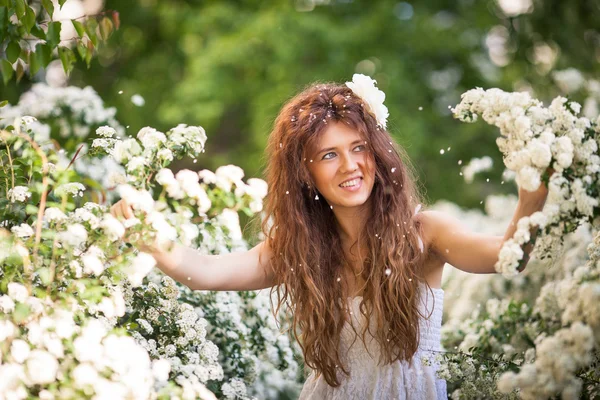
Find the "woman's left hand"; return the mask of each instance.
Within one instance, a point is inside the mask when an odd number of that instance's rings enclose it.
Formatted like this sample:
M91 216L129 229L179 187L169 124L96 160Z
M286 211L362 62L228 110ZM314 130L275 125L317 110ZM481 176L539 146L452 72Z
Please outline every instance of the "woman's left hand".
M518 188L518 192L519 202L526 204L531 204L540 205L545 203L548 193L548 189L545 183L542 180L542 182L537 190L533 192L529 192L521 187ZM546 173L550 176L555 172L551 167L547 167Z

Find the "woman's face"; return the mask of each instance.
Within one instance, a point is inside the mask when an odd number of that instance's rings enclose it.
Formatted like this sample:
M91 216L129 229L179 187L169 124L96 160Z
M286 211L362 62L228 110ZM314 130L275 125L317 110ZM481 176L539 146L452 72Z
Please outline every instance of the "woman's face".
M312 161L306 164L319 192L334 208L338 207L351 208L365 204L371 193L374 184L375 170L373 157L358 132L341 122L332 122L321 135L319 143L310 155ZM345 187L339 186L344 182L357 176L359 181L351 182L355 186Z

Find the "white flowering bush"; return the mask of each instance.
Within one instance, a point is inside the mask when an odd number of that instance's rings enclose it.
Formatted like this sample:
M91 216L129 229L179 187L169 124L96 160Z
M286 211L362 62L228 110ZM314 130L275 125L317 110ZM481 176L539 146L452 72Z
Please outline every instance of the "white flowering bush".
M13 124L2 129L0 196L3 202L0 229L0 394L7 398L183 398L212 398L293 397L298 388L298 350L278 328L287 321L283 314L278 322L270 312L268 294L192 291L156 270L154 257L137 249L153 244L162 245L173 239L209 255L249 248L242 236L237 212L253 215L261 211L267 188L265 182L256 178L243 182L244 171L233 165L218 168L215 172L183 170L174 175L167 167L174 158L197 157L204 149L206 134L202 128L180 125L165 133L144 127L135 138L120 137L117 129L104 125L96 129L94 134L82 135L72 148L84 163L102 157L121 167L113 178L117 195L132 204L136 218L122 222L114 218L103 200L111 187L59 161L66 154L36 141L35 119L14 115ZM105 175L110 171L97 164L98 173ZM73 139L72 132L65 139L65 147ZM48 115L60 112L49 108Z
M564 244L551 259L541 257L536 247L526 271L508 280L499 274L482 275L468 274L455 269L445 271L443 285L446 291L442 343L445 350L439 357L443 367L438 374L448 382L448 393L455 399L488 398L493 399L518 398L529 399L548 398L560 396L564 398L596 398L600 391L598 368L600 361L600 343L598 322L600 318L600 257L600 235L597 224L586 224L564 237ZM516 196L491 196L486 199L486 216L477 210L464 211L449 203L439 202L433 208L452 214L476 231L488 234L502 235L509 222L516 204Z
M474 122L480 114L485 121L498 127L501 135L497 140L507 170L524 190L535 191L544 180L550 190L544 210L519 221L515 235L504 244L495 269L504 276L448 276L444 284L449 291L461 295L449 298L442 339L445 352L439 355L443 365L438 374L448 381L449 394L454 399L489 398L511 398L534 399L560 397L564 399L595 398L600 395L600 326L600 209L598 205L600 160L598 149L600 134L600 120L579 117L580 105L559 96L546 108L526 93L506 93L496 89L476 89L463 94L461 103L452 111L461 121ZM487 216L472 216L446 205L441 206L471 224L474 230L502 236L511 218L505 211L515 209L516 197L507 202L496 196L486 200ZM526 271L516 275L523 256L522 246L532 242L531 227L541 230ZM467 180L486 166L477 160L463 171ZM556 77L567 79L567 73Z
M479 114L488 123L498 127L501 135L497 140L506 168L516 173L516 183L526 191L536 191L543 181L548 183L549 193L547 203L543 211L520 220L513 238L505 242L495 269L507 276L515 275L523 258L522 246L533 241L530 232L532 228L541 229L543 234L537 239L538 245L549 251L556 248L566 233L572 232L579 224L591 222L600 215L599 199L600 195L600 157L598 150L600 139L600 120L591 121L587 118L578 116L581 106L562 97L556 97L548 108L527 93L507 93L497 89L484 90L480 88L463 93L461 102L453 110L455 117L466 122L474 122Z
M102 136L103 130L96 130L100 127L107 126L119 137L124 137L125 130L116 119L116 108L106 107L103 101L92 87L81 88L75 87L51 87L42 83L35 83L31 89L23 94L17 104L0 107L0 128L13 127L31 131L33 140L45 151L59 146L56 159L48 165L50 170L57 168L65 170L70 164L82 181L90 178L89 185L98 182L91 193L94 201L99 202L106 200L111 201L115 199L115 191L109 190L120 183L119 178L124 172L123 167L111 157L83 157L88 151L91 139ZM14 158L13 168L20 167L27 159Z

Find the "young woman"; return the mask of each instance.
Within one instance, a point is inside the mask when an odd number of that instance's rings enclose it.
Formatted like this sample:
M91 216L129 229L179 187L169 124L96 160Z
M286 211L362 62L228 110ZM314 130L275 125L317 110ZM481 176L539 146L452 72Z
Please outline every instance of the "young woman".
M300 399L446 399L446 383L435 376L437 364L433 356L440 351L440 331L444 291L440 288L444 263L471 273L493 273L502 243L514 234L517 220L542 208L548 193L544 185L535 194L520 190L518 207L504 237L476 234L465 229L456 219L435 211L419 211L423 202L405 154L386 131L387 108L383 105L384 94L374 86L374 81L363 75L355 75L353 81L346 84L313 84L284 105L268 139L266 178L269 188L264 207L265 217L261 226L266 239L249 251L215 256L199 254L196 250L175 244L168 252L152 250L159 268L179 282L198 290L250 290L273 288L278 296L277 309L284 304L292 308L295 334L303 351L305 363L312 371L300 395ZM131 218L134 214L127 203L120 201L110 209L117 218Z

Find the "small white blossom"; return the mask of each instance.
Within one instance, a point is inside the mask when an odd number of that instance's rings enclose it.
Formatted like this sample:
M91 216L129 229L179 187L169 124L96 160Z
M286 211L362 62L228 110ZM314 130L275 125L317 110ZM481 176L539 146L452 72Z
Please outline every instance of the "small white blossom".
M32 194L29 190L29 188L24 186L15 186L15 187L9 190L7 194L7 198L12 202L24 202L29 198L30 198Z

